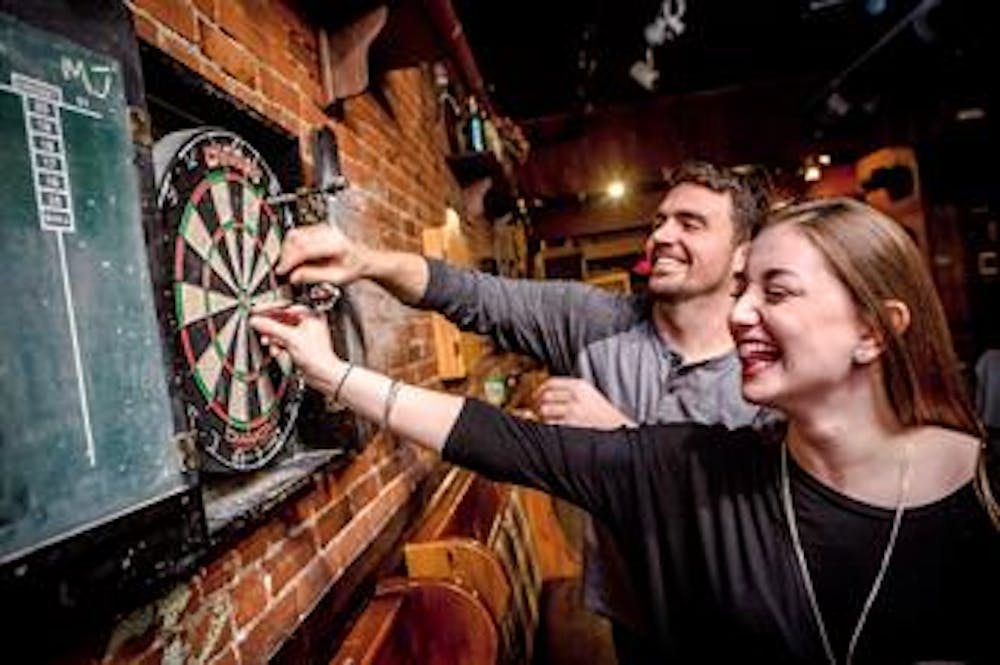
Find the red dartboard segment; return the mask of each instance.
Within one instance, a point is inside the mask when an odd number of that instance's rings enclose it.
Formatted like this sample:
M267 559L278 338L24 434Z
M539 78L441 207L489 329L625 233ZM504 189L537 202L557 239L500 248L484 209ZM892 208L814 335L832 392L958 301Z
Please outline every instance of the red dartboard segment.
M268 355L247 322L251 308L258 303L290 300L290 286L279 284L274 271L287 223L265 200L281 190L271 171L252 148L236 136L223 130L203 130L169 141L173 154L153 156L163 170L158 174L160 207L167 228L173 232L172 299L173 324L184 363L182 378L188 416L196 430L198 443L207 456L223 468L235 470L257 469L275 456L289 436L301 398L301 382L287 358Z

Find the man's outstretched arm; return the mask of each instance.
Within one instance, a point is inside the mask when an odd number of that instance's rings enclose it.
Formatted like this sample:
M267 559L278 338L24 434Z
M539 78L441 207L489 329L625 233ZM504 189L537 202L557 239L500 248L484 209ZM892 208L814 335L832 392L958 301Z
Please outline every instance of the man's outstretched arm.
M340 285L347 285L359 279L369 279L376 282L405 304L417 305L425 293L429 280L429 272L426 259L419 254L371 248L348 238L340 229L330 225L313 225L291 229L282 244L280 259L275 270L280 275L287 274L290 281L295 284L330 282Z

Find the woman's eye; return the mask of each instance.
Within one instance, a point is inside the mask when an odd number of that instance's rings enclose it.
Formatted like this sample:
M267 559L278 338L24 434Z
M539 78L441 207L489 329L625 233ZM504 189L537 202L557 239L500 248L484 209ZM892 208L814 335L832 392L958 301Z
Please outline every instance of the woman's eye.
M781 302L791 294L788 290L780 288L770 287L765 290L765 298L766 302L773 304Z

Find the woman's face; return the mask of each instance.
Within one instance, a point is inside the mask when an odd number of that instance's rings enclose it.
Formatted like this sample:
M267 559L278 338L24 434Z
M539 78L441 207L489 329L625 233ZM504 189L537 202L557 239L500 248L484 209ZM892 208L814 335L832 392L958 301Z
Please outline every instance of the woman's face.
M866 338L866 328L848 291L833 273L823 256L793 224L780 224L763 231L752 243L744 271L738 275L736 297L730 317L730 326L742 365L743 395L749 401L793 412L799 407L823 402L848 386L854 364L854 353Z

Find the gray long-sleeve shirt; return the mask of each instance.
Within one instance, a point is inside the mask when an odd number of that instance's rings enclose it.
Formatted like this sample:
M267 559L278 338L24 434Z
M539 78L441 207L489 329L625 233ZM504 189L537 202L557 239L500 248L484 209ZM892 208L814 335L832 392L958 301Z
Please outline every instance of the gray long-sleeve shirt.
M513 280L458 268L436 260L428 260L429 282L419 307L437 310L462 329L490 336L502 349L529 355L545 363L552 374L582 377L597 387L618 409L637 422L646 424L684 422L725 425L734 428L753 423L761 409L742 400L740 388L740 365L735 352L689 364L658 334L651 318L651 305L645 298L611 293L578 282ZM615 552L611 540L599 534L597 552L588 546L585 570L585 602L588 608L641 628L646 618L639 616L624 561Z

